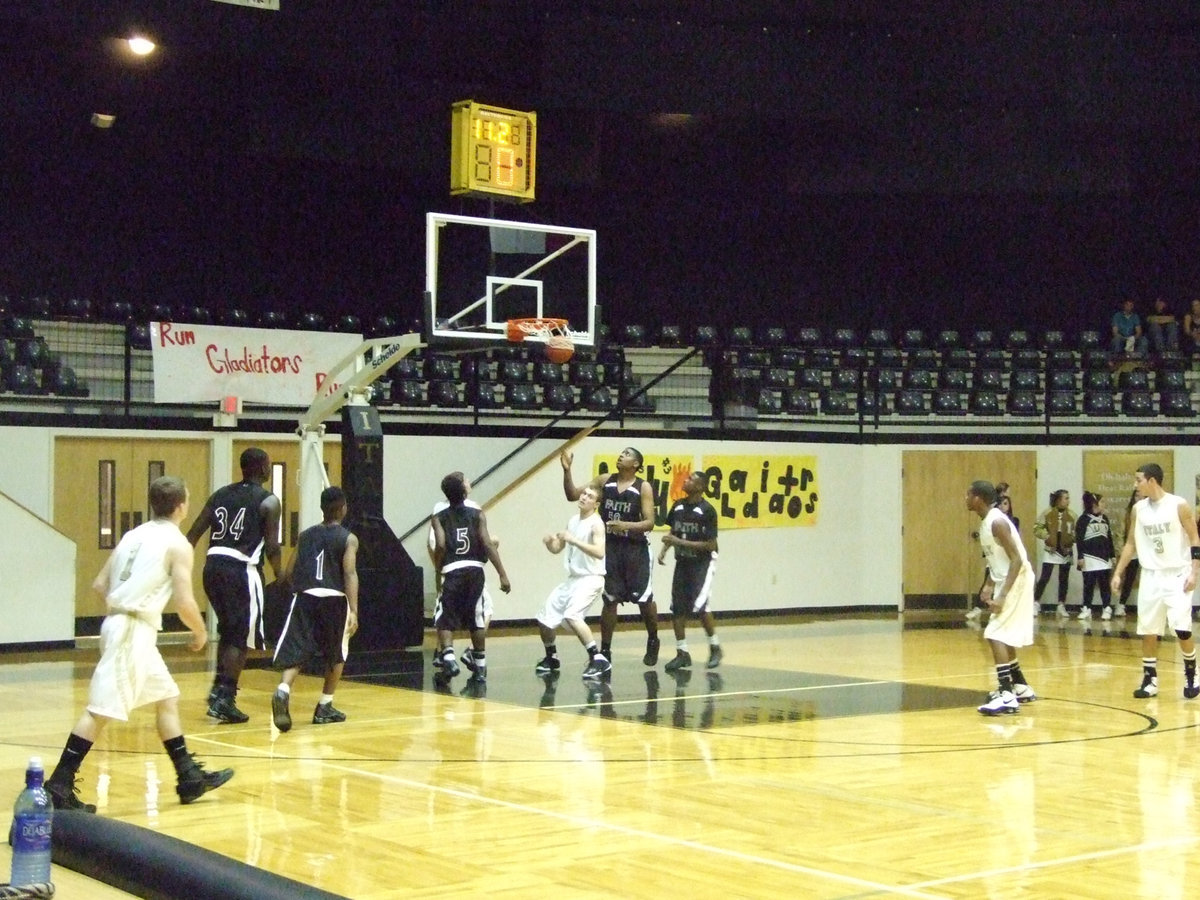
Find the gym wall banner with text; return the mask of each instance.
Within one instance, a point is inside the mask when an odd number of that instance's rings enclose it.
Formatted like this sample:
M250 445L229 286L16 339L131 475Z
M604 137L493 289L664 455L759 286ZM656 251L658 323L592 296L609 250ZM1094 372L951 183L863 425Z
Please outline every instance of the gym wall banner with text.
M169 322L150 322L155 402L170 403L216 402L231 395L244 401L282 406L308 407L323 385L327 394L337 386L325 384L325 374L362 344L362 335L353 334L229 327Z
M640 476L650 483L654 496L657 525L663 525L671 505L684 495L682 485L693 471L705 471L708 477L708 487L704 496L717 509L720 529L813 526L817 524L819 509L819 491L816 455L706 455L698 458L690 451L647 456ZM615 459L597 456L593 458L592 475L608 475L615 470Z

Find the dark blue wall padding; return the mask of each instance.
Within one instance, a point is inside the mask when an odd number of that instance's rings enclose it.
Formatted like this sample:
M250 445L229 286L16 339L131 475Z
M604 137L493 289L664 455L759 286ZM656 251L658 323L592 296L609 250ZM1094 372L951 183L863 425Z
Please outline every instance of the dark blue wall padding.
M205 897L233 900L341 900L345 898L260 869L152 830L81 811L55 811L52 834L52 861L146 900L200 900Z

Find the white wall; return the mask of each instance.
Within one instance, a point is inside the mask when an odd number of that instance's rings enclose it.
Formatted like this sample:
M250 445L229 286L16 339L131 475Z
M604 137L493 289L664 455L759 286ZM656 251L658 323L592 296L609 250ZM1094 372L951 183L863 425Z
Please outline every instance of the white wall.
M684 447L698 459L714 454L815 455L820 493L818 524L810 527L727 529L721 533L719 566L715 592L717 610L781 609L870 605L899 606L901 581L899 447L766 442L746 442L620 437L589 439L577 447L573 472L577 485L589 479L594 454L613 462L620 450L631 443L641 451L649 464ZM548 554L540 543L544 533L560 529L576 509L563 496L560 464L555 457L488 512L490 530L501 539L500 552L514 589L505 599L489 566L489 586L496 600L496 620L531 618L562 575L561 560ZM473 479L516 444L507 438L386 438L384 484L405 486L402 490L387 489L383 513L398 535L407 530L440 499L439 479L457 468ZM557 449L559 442L545 441L532 446L504 470L480 483L472 496L484 505L505 484ZM432 593L432 573L428 571L424 528L405 543L412 557L426 567L426 590ZM655 568L655 589L660 611L669 607L671 565ZM880 523L894 523L891 535L880 532ZM651 539L657 553L658 538Z
M0 467L0 493L4 493L38 517L46 521L52 520L53 502L53 441L54 433L51 429L30 427L2 427L0 431L0 458L5 462Z
M0 595L0 645L21 643L73 641L75 632L75 544L31 511L8 496L0 494L0 532L15 544L19 535L20 550L10 546L5 554L5 589Z
M619 436L589 438L576 447L575 482L588 479L594 454L612 461L623 447L633 443L650 462L683 448L697 459L716 454L815 455L821 502L816 526L723 530L715 597L717 610L741 610L875 606L895 608L902 604L901 461L906 444L830 444ZM513 584L513 594L504 597L489 566L489 582L497 601L496 621L531 618L562 573L560 559L550 556L539 543L543 533L561 528L575 509L562 495L557 440L541 440L529 446L475 488L474 498L483 504L544 458L548 461L488 512L491 529L501 540L501 553ZM505 455L523 445L521 438L462 436L387 436L384 443L384 514L398 536L421 522L440 497L441 476L458 468L474 480ZM0 489L40 518L49 519L52 509L53 436L68 430L16 427L0 429ZM1036 447L1039 503L1055 488L1067 487L1076 499L1081 496L1084 446ZM1193 501L1200 458L1198 445L1145 450L1148 462L1158 453L1174 452L1175 489ZM427 610L432 608L433 580L425 550L426 528L422 527L404 543L415 561L426 569ZM63 595L73 610L73 548L69 567L58 548L37 556L56 560L55 570L64 577ZM655 587L661 611L669 606L671 567L655 568ZM44 587L26 583L10 597L26 612L31 596L46 600ZM232 440L254 434L213 432L213 455L228 457ZM923 451L962 451L963 445L921 445ZM962 485L947 492L947 503L959 507ZM1017 514L1031 523L1041 509L1021 509ZM1072 575L1070 601L1077 602L1080 578ZM1105 450L1136 450L1140 445L1120 445ZM25 534L18 523L2 533ZM1000 446L994 449L1025 449L1022 445Z

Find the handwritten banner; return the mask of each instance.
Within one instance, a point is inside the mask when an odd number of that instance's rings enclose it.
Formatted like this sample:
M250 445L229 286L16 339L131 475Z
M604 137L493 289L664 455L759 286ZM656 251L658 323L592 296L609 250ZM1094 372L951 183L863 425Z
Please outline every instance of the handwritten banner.
M663 525L671 505L683 495L683 484L693 471L701 470L707 474L708 486L705 496L717 509L720 529L813 526L817 524L819 497L816 457L811 455L710 455L699 459L682 448L680 452L647 456L644 469L640 474L651 486L654 497L657 525ZM615 470L615 460L598 456L593 459L593 475L608 475Z
M352 334L227 327L169 322L150 323L155 402L170 403L214 402L231 395L246 401L282 406L306 407L312 403L329 370L363 343L361 335Z

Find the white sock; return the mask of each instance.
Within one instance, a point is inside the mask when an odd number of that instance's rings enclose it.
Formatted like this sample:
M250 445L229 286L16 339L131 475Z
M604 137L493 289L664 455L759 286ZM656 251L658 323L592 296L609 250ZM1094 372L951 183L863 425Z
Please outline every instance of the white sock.
M286 695L290 695L290 687L288 684L281 682L277 689L277 691Z
M676 645L677 651L682 652L688 652L688 645L686 640L677 640Z
M319 701L319 705L331 704L333 699L333 694L327 694L321 693Z
M714 633L713 635L709 636L709 640L710 646L719 646L719 640L718 636Z

